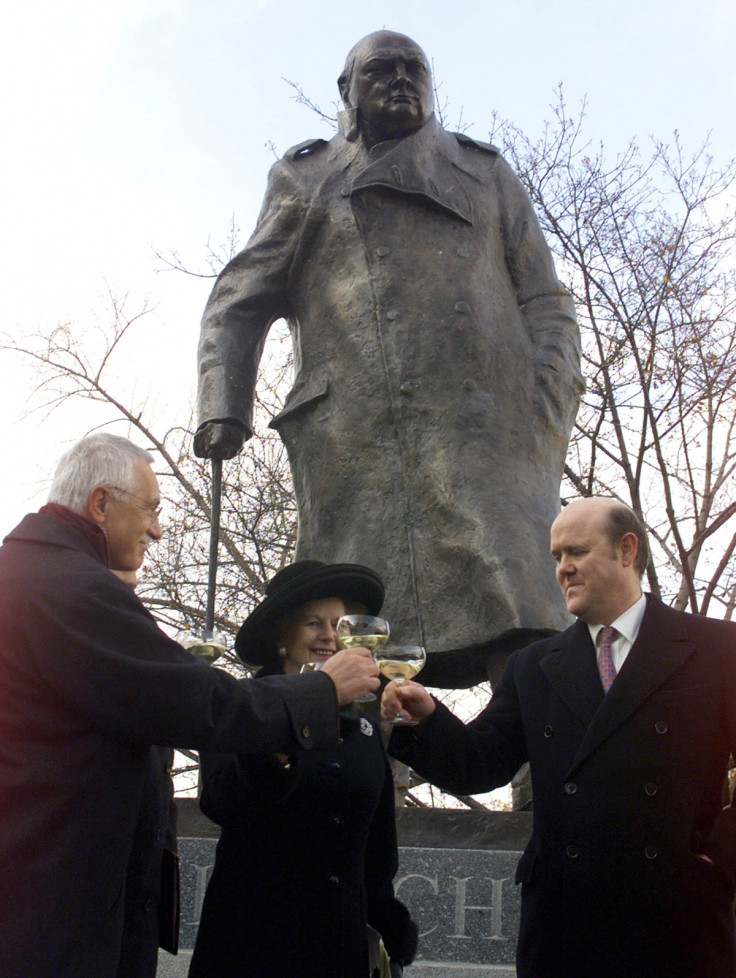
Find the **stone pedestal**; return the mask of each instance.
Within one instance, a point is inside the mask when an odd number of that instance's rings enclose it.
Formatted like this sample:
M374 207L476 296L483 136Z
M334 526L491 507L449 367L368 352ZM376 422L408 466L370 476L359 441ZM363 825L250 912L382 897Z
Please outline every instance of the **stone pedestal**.
M406 972L413 978L439 978L446 975L455 978L515 978L514 959L519 920L519 894L514 882L516 864L532 829L530 813L487 813L470 811L401 809L396 812L399 841L399 869L394 883L398 895L411 911L420 928L420 949L416 963ZM186 978L190 950L194 943L206 884L213 865L218 829L201 814L194 800L187 799L180 801L179 840L182 877L181 953L175 957L161 951L158 978Z

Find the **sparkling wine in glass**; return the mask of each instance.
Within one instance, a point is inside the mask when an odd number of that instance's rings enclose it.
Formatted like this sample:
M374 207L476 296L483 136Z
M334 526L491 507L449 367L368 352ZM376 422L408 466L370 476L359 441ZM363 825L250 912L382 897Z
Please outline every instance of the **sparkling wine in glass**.
M339 641L344 648L363 647L370 649L375 661L375 650L388 641L390 633L389 623L384 619L376 616L357 614L351 614L340 617L337 623L336 630ZM355 702L368 702L376 700L375 693L367 692L364 696L358 697Z
M426 653L424 648L419 646L391 645L384 646L371 653L382 675L394 682L399 686L419 673L426 663ZM386 722L393 724L416 725L418 721L407 718L399 712L394 719Z
M227 649L227 636L223 633L202 628L193 628L179 631L176 636L176 641L194 655L211 663L215 662Z

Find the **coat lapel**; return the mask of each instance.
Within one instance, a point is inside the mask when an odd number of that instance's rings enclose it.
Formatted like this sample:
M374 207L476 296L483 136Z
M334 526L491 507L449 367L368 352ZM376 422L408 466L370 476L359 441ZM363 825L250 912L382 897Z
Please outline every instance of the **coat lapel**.
M647 606L638 636L607 695L601 698L599 707L592 718L572 765L571 771L584 761L599 745L625 722L657 688L664 684L692 653L695 647L688 637L684 619L651 596L647 596Z
M558 637L559 646L540 661L540 667L558 696L585 727L589 725L600 706L604 696L595 659L595 652L587 626L582 622L578 621Z
M352 193L372 187L384 187L400 193L421 196L469 224L473 224L473 204L460 179L459 169L451 158L456 149L436 125L428 124L428 129L400 140L380 158L370 163L355 177L352 187Z

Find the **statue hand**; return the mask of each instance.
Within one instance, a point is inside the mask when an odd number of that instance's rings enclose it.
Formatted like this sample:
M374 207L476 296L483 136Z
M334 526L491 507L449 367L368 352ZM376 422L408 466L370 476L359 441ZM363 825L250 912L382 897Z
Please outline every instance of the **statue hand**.
M233 458L240 450L245 440L246 433L241 425L235 422L223 421L205 423L194 435L194 452L197 457L222 460Z

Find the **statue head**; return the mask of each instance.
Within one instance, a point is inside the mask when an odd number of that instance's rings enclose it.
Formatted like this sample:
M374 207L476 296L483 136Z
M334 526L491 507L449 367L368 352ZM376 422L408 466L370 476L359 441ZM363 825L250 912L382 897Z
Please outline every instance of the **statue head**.
M426 123L433 113L433 86L429 62L421 48L407 36L388 31L379 31L366 36L355 45L348 54L344 68L338 80L340 94L347 110L356 120L359 133L370 146L384 140L399 138L410 134Z

